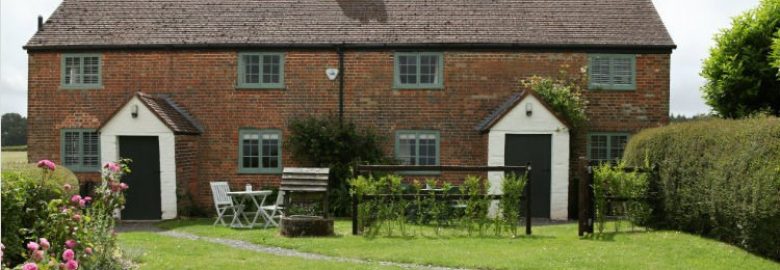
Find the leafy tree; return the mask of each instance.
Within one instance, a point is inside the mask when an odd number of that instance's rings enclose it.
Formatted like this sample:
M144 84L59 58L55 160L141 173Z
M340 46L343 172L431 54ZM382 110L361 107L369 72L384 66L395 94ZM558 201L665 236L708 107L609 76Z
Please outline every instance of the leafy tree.
M1 130L2 136L2 140L1 142L3 146L21 145L25 145L27 142L27 121L26 117L24 117L17 113L7 113L2 115L2 126Z
M306 166L331 167L330 180L330 201L331 211L338 216L347 214L351 209L351 204L347 179L352 178L351 166L360 161L376 164L385 162L386 158L381 148L381 138L372 130L359 128L352 122L340 122L338 118L333 116L309 116L292 119L289 125L290 133L286 143L296 160Z
M725 29L715 37L716 45L710 52L710 57L705 60L702 75L707 81L702 89L707 104L713 107L715 112L725 117L732 118L746 117L758 113L768 113L780 116L780 82L778 78L778 60L772 65L771 54L773 39L780 28L780 0L762 0L759 7L734 18L730 29ZM775 51L779 45L775 44Z
M773 66L778 69L778 79L780 79L780 29L776 34L776 36L773 42L773 52L772 56L774 61Z

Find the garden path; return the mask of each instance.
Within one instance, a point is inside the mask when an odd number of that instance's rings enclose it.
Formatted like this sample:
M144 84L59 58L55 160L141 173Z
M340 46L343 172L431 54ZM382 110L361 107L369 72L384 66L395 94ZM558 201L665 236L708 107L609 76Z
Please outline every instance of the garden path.
M160 231L159 234L170 237L194 240L200 240L212 243L219 244L235 248L270 254L272 255L281 256L295 257L312 260L316 260L344 262L363 264L376 264L386 266L393 266L406 269L444 270L466 270L463 268L453 268L437 266L403 263L383 261L377 261L342 257L303 252L291 249L259 245L251 243L245 241L210 237L204 237L182 232L174 231Z

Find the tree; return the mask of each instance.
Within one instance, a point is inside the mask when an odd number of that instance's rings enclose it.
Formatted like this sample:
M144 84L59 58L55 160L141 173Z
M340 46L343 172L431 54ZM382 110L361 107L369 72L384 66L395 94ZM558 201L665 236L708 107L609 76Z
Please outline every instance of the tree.
M2 139L1 142L3 146L26 145L27 141L27 121L26 117L24 117L17 113L7 113L2 115L2 119L0 124L2 125L1 131L2 135Z
M769 113L780 117L780 82L778 78L778 59L772 65L772 44L780 27L780 0L762 0L758 8L749 11L733 19L731 28L724 30L715 36L716 46L710 51L710 57L705 60L703 70L701 74L707 81L702 89L707 104L713 107L714 111L721 116L729 118L737 118L749 116L758 113ZM779 46L775 43L775 50Z
M772 57L774 61L773 66L778 69L778 79L780 79L780 29L776 34L775 38L773 42L773 52Z

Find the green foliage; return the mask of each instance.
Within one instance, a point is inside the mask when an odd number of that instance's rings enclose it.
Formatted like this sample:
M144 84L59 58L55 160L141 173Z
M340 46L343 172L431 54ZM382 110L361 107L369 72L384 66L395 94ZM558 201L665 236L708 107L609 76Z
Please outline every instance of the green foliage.
M17 113L7 113L2 115L1 119L2 118L0 126L2 135L1 144L4 146L10 146L27 145L27 118L22 116Z
M717 119L672 125L667 127L646 130L632 137L627 146L624 157L628 164L640 164L646 157L651 162L659 165L659 182L650 184L658 187L660 197L654 208L653 222L660 226L697 233L723 240L775 259L780 259L780 212L780 118L760 117L741 120L727 120Z
M381 148L381 138L369 129L361 129L351 122L340 122L338 118L333 116L309 116L291 120L289 127L291 135L287 137L286 145L291 151L295 159L307 166L330 167L330 211L339 216L345 216L351 210L349 192L347 181L352 175L351 168L357 161L377 164L385 161L384 153Z
M575 128L581 127L589 120L586 113L587 101L580 93L580 89L576 84L569 82L534 76L530 79L523 82L524 86L536 92L554 111L562 116Z
M703 88L704 97L708 105L712 106L717 113L728 118L739 118L760 113L769 113L780 117L780 82L778 78L778 66L773 67L770 63L770 48L773 38L780 28L780 0L762 0L759 7L733 19L731 29L726 29L715 36L716 46L711 50L709 58L705 60L701 74L707 81Z
M3 186L8 185L13 186L19 181L25 182L30 181L41 183L51 189L61 189L65 184L69 184L73 188L76 193L79 189L79 183L77 178L74 173L64 166L58 165L53 172L47 172L45 176L42 173L43 169L37 167L36 163L22 164L12 164L3 164ZM44 182L43 177L47 177Z
M520 175L510 174L505 176L502 182L502 196L500 201L500 205L503 221L507 226L513 238L518 236L517 230L520 219L520 212L521 196L523 195L527 180L527 174Z
M772 54L772 58L773 62L772 64L777 70L778 68L778 78L780 78L780 30L778 30L773 41Z
M41 180L23 177L18 173L11 171L2 172L3 186L1 195L2 205L2 242L5 246L3 263L14 265L24 261L25 250L24 246L26 242L37 239L45 233L41 229L47 228L46 223L49 214L48 201L62 197L63 192L61 187L54 187L49 185L39 186Z
M599 234L603 233L606 225L606 216L610 215L626 217L635 224L645 224L649 214L650 209L646 201L647 194L649 187L649 173L625 172L626 165L623 161L614 166L608 163L604 163L594 168L594 181L593 186L594 194L596 222ZM615 225L616 230L619 230L620 220ZM640 166L647 167L647 163Z

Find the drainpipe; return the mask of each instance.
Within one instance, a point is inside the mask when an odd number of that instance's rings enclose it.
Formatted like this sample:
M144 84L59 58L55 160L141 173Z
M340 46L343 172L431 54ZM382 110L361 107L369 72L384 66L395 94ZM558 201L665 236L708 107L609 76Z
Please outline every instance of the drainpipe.
M337 51L339 59L339 76L338 74L339 80L339 124L343 123L344 113L344 50L343 45L337 47Z

